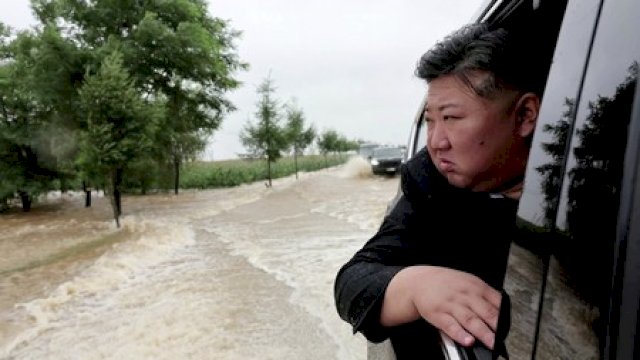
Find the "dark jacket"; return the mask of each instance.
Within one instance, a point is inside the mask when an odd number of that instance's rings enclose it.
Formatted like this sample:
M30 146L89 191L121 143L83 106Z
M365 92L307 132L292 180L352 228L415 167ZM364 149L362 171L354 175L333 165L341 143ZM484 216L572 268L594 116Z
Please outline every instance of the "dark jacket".
M488 194L473 192L451 186L437 170L423 149L401 168L401 184L402 196L385 218L377 233L339 270L335 282L335 300L339 315L353 326L354 332L359 331L370 341L377 342L390 338L398 359L417 358L406 354L415 354L421 358L437 359L441 357L438 332L424 320L386 329L378 323L384 293L390 281L401 269L413 265L431 265L448 267L475 274L496 289L501 289L505 271L510 241L513 233L517 201Z

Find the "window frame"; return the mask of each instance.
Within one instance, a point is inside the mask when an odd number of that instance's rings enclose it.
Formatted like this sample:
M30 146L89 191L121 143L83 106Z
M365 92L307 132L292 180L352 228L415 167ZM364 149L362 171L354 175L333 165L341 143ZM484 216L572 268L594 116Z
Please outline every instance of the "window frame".
M640 278L636 275L640 273L640 83L637 83L635 91L624 160L624 167L620 195L621 199L618 211L617 230L614 246L613 281L611 299L611 311L609 315L605 352L605 357L612 359L630 359L637 358L640 351L640 333L638 332L640 311Z

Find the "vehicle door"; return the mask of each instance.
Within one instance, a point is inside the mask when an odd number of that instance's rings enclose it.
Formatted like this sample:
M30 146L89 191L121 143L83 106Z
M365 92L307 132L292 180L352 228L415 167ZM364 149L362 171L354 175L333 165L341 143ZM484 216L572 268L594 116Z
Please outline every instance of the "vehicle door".
M518 218L521 232L512 244L504 287L511 298L511 327L507 340L507 349L513 359L633 359L639 357L637 342L638 326L638 266L640 260L636 187L639 137L637 81L640 57L640 22L640 2L633 0L577 0L568 3L546 88L526 175L524 192L519 205Z

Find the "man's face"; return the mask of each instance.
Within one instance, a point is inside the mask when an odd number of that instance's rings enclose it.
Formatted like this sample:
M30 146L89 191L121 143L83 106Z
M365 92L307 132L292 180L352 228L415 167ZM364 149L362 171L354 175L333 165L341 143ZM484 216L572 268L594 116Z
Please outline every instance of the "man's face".
M482 98L476 94L456 77L451 74L432 80L429 85L425 113L427 121L427 149L438 170L445 176L452 185L477 191L490 191L523 174L528 152L528 147L523 135L528 135L533 128L523 132L522 123L517 116L519 103L518 93L511 91L503 91L493 99ZM474 83L482 81L485 77L479 74L471 79Z

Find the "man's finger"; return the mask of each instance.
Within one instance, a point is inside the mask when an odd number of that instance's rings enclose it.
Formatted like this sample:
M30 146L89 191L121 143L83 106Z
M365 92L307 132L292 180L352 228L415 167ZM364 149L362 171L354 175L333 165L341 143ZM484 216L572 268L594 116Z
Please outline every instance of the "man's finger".
M435 327L439 328L453 340L463 346L470 346L474 343L475 339L470 333L466 331L454 317L448 314L442 313L435 318L432 323Z
M457 321L466 331L486 345L488 348L493 349L495 336L494 332L484 320L470 308L462 307L457 307L452 314Z
M491 303L487 301L483 298L470 301L467 305L480 319L490 327L493 332L496 331L500 310L499 306L495 306Z
M485 299L495 307L499 309L501 302L502 294L498 291L491 287L487 285L485 289L484 289L482 293L482 297Z

